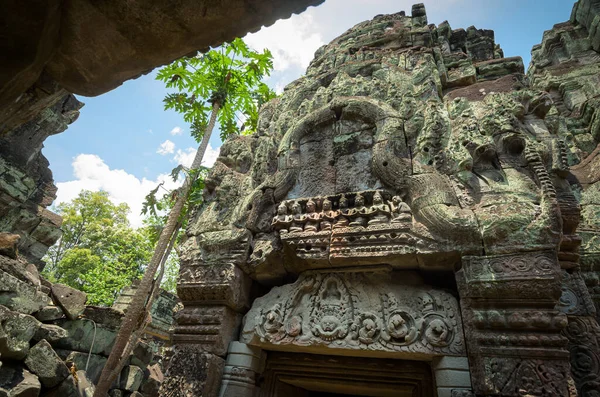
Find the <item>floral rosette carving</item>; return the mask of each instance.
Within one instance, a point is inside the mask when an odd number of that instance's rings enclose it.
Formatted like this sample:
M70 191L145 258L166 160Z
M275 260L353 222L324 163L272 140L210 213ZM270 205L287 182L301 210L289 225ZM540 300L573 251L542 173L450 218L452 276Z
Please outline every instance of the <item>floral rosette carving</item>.
M367 345L374 343L378 338L381 332L380 320L375 314L371 313L360 313L354 320L351 329L353 333L353 339L357 339L361 343Z
M431 316L426 322L424 336L429 343L434 346L439 347L444 347L449 345L452 340L453 336L452 328L442 317L438 316Z

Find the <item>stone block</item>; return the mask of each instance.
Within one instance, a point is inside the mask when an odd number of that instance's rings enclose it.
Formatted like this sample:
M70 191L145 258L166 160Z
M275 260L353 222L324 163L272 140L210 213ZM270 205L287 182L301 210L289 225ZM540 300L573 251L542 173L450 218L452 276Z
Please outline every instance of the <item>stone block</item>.
M32 316L20 313L10 311L5 306L0 306L0 355L4 358L20 360L24 359L29 351L30 346L29 342L34 336L41 324Z
M84 312L87 295L83 292L62 284L52 284L52 296L56 304L61 307L68 318L74 320Z
M47 322L56 320L61 319L64 315L64 311L59 307L54 305L50 305L43 308L34 315L39 321L43 322Z
M68 338L60 339L55 343L55 347L62 349L87 353L92 349L93 354L98 354L106 356L109 355L116 336L116 331L101 325L96 325L96 337L94 343L92 348L92 338L94 334L94 323L86 319L79 319L74 321L68 320L60 320L56 323L68 332Z
M120 326L122 319L124 315L122 311L109 307L90 306L86 306L84 311L82 317L92 320L98 324L100 324L105 327L114 330L118 330Z
M47 305L49 301L49 297L40 291L34 286L29 283L20 280L7 272L0 270L0 305L3 305L12 310L26 314L30 314L38 311L43 307Z
M138 390L144 377L144 373L140 367L133 365L128 365L130 366L125 366L121 372L119 388L130 392L134 392Z
M5 232L0 232L0 255L7 256L15 260L17 256L17 248L20 237L18 234L7 233Z
M123 397L124 395L123 391L119 389L113 389L109 391L109 396L112 397Z
M0 396L3 395L9 397L36 397L39 395L41 388L41 384L36 375L32 374L21 366L8 365L4 364L1 369L0 374Z
M134 349L131 358L131 364L135 365L141 368L145 368L149 365L153 358L154 354L151 346L146 343L140 341Z
M158 364L155 364L147 367L147 377L143 382L140 388L141 393L146 397L159 397L159 392L160 386L164 380L164 376L160 367Z
M34 341L39 341L44 339L51 343L54 343L60 339L68 337L68 332L59 326L51 324L42 324L35 334L33 338Z
M217 396L220 386L224 363L223 359L213 354L203 352L190 346L185 346L181 347L177 346L165 372L165 379L161 386L159 396L201 396L212 397Z
M92 397L95 389L94 385L89 379L85 371L81 370L76 372L77 380L71 374L57 387L44 394L44 397Z
M97 384L105 364L106 364L107 358L96 354L89 355L89 365L88 362L88 354L81 352L73 351L68 354L65 359L67 363L71 362L75 364L76 368L86 371L87 375L91 381L95 384Z
M25 360L25 363L31 372L37 375L44 387L49 388L55 387L69 376L69 370L65 364L52 348L48 341L42 340L31 348Z

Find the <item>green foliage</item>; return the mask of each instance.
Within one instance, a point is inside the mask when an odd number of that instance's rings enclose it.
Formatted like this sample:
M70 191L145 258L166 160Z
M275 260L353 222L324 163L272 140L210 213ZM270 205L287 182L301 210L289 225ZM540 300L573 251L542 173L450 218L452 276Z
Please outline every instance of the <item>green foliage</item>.
M256 129L258 118L258 109L264 103L275 97L274 92L261 80L270 74L273 67L272 55L267 48L262 52L256 52L249 49L242 39L237 38L230 43L192 58L182 58L159 70L156 78L166 83L167 88L176 88L177 92L168 94L164 99L165 109L172 109L183 114L185 121L190 123L192 135L200 143L206 129L213 103L218 102L221 107L217 118L220 128L222 141L231 134L250 133ZM240 112L245 119L244 124L240 129L236 120Z
M130 208L125 204L115 205L109 200L107 192L98 192L82 191L77 198L68 203L63 203L57 207L56 212L63 216L62 237L48 252L44 258L47 264L43 274L52 281L60 282L88 293L88 304L111 305L121 288L130 284L133 279L140 277L151 256L153 245L150 238L150 231L144 228L136 230L130 227L127 217Z

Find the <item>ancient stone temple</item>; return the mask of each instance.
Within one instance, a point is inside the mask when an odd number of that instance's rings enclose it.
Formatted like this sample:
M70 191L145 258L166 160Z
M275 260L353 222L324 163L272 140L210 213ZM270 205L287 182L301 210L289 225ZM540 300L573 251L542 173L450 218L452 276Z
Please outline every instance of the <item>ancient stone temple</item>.
M205 204L194 212L187 232L178 290L185 307L178 314L173 342L176 346L162 391L163 396L284 396L299 397L337 395L390 396L598 396L600 392L600 359L598 318L600 257L600 84L600 3L596 0L579 0L570 20L545 33L542 44L534 48L532 65L526 76L521 58L505 58L491 31L473 28L452 30L448 23L429 25L423 4L413 6L411 14L381 15L354 27L317 52L304 77L290 84L282 95L262 108L257 134L227 140L206 183Z

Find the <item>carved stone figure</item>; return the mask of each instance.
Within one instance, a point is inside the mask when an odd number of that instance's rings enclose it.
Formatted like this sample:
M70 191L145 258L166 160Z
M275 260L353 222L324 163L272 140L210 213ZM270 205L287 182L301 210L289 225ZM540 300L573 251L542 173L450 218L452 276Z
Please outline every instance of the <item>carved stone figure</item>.
M291 226L289 230L291 232L302 232L304 229L304 225L306 221L306 216L301 213L301 206L296 200L292 205L292 221Z
M393 196L391 205L392 209L392 222L395 223L409 222L412 221L412 213L409 206L404 202L402 200L400 196Z
M349 226L349 221L348 217L349 215L348 204L348 200L343 193L339 200L339 210L337 211L336 222L333 227L334 229L339 228L343 228Z
M320 225L321 230L327 231L332 229L332 226L337 216L336 212L332 210L332 202L328 198L324 198L322 206L322 211L319 213Z
M351 220L349 226L353 227L362 226L366 226L366 220L367 222L366 215L368 210L365 206L365 199L359 192L355 198L354 207L349 210L348 214Z
M318 231L319 225L319 220L320 218L319 213L316 212L316 206L315 202L310 198L306 205L305 224L304 231L309 232L314 232Z
M288 215L288 211L286 203L281 203L277 209L277 216L274 217L272 223L274 229L279 231L279 233L287 233L289 228L292 223L293 216Z
M385 204L381 195L380 192L376 192L373 197L373 205L369 208L367 212L369 216L368 225L387 223L389 222L391 216L391 212L389 206Z

